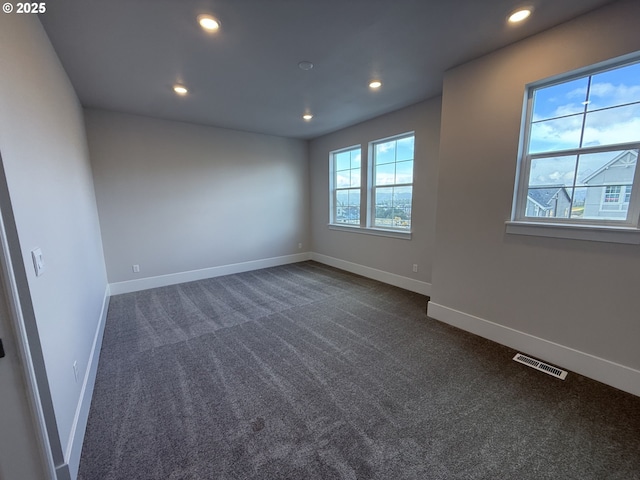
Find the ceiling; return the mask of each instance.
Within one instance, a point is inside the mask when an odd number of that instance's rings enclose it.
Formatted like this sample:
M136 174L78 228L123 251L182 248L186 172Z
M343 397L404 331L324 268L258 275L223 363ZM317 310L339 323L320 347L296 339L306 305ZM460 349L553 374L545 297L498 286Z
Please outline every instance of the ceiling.
M85 0L57 0L47 3L47 12L39 16L84 106L294 138L314 138L440 94L445 70L558 24L612 0L532 0L523 3L535 6L534 14L520 26L506 25L506 16L523 2L516 0ZM204 32L196 22L197 14L212 13L223 25L215 34ZM174 83L183 83L191 92L182 98L171 91ZM297 67L300 61L311 61L315 66L306 72ZM373 78L384 83L376 92L367 86ZM302 114L308 111L315 116L310 122L303 121Z

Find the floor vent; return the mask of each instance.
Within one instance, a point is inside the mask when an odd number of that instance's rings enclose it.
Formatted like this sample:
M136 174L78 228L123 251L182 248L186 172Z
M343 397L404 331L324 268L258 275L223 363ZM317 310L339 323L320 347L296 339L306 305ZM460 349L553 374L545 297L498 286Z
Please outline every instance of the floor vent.
M560 379L564 380L566 377L568 372L547 364L535 359L519 353L512 359L518 362L526 365Z

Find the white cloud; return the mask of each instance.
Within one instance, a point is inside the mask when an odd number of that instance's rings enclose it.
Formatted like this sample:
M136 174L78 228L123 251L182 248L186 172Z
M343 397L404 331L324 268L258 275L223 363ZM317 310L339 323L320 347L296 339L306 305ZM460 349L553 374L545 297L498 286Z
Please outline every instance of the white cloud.
M566 96L569 98L579 98L583 100L586 98L587 89L586 85L585 87L580 87L573 90L567 93Z
M606 145L640 141L640 103L587 113L585 124L583 146ZM583 114L568 117L536 123L532 126L531 137L531 145L532 151L542 151L578 148L582 129ZM599 108L598 101L607 106L622 105L635 101L640 101L640 86L613 85L609 83L598 83L593 85L591 98L595 99L589 105L590 111ZM568 103L556 108L556 115L560 116L575 113L578 106L576 103ZM578 96L579 88L568 94L568 96Z
M597 108L595 99L605 100L604 104L607 106L616 105L620 105L640 101L640 85L633 85L629 86L622 84L618 85L614 85L610 83L595 83L591 85L590 92L590 99L593 103L589 105L591 110Z
M396 142L392 141L387 143L377 144L376 147L377 151L381 153L384 153L390 150L395 147L395 143Z
M358 188L360 185L361 178L359 170L350 170L339 172L336 175L336 187L340 188L351 187Z
M584 146L610 145L611 144L632 142L640 140L640 116L623 122L607 123L605 120L596 122L592 125L588 123L584 131Z

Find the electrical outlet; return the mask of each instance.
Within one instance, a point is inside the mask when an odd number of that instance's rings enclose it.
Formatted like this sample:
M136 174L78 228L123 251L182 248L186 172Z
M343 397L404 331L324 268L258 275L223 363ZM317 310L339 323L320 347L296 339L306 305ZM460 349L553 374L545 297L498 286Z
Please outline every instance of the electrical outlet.
M140 271L140 266L136 264L132 266L132 269L134 273L139 273Z
M74 361L73 366L73 370L76 384L77 382L78 384L78 370L77 361Z
M298 249L302 249L302 243L298 243Z
M413 264L413 272L418 272L418 264Z

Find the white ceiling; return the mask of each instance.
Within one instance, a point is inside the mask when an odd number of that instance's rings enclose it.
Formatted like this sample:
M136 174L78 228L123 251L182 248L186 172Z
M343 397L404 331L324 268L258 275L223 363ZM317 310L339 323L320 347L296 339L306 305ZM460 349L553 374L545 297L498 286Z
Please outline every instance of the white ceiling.
M518 27L507 26L506 15L523 2L516 0L57 0L47 3L47 12L39 16L84 106L296 138L313 138L440 94L443 74L447 69L548 28L607 3L612 0L531 0L523 3L535 6L534 16ZM196 23L197 14L212 13L222 21L222 29L216 34L206 34ZM183 82L191 91L187 97L177 97L170 88L175 82ZM371 91L367 84L375 77L384 82L380 91ZM311 71L301 71L297 65L305 59L315 64ZM300 117L308 109L315 117L308 123Z

